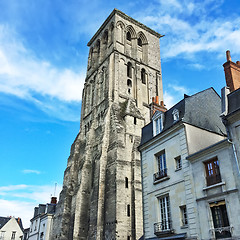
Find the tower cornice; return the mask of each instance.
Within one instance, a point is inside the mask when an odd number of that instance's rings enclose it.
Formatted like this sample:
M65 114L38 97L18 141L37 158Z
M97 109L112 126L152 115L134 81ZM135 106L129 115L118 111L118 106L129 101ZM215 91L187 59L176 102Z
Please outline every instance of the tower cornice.
M95 40L99 34L105 27L110 21L114 15L118 15L126 20L127 20L132 23L140 27L159 38L165 36L158 33L150 28L141 23L127 15L121 11L115 8L111 13L100 27L98 30L91 39L88 43L87 46L90 46Z

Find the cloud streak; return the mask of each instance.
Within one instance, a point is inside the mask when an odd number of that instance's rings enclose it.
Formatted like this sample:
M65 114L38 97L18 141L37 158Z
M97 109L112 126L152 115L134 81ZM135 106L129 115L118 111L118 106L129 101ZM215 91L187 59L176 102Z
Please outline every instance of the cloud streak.
M39 108L48 113L56 111L56 105L48 105L61 100L62 105L76 102L80 103L84 81L85 70L78 72L65 68L58 68L50 63L50 62L39 59L28 49L24 46L21 39L14 30L9 27L4 25L0 25L0 66L1 64L0 73L0 92L13 95L32 102ZM47 105L45 99L50 100ZM41 96L41 99L35 96Z
M180 2L176 0L166 1L160 0L158 5L155 6L142 13L139 18L147 25L153 28L162 34L167 35L160 41L164 42L164 48L162 48L162 58L166 60L172 59L177 57L192 60L195 56L195 61L197 60L196 55L197 54L205 52L217 53L223 55L230 46L233 53L240 53L240 44L239 40L240 36L240 18L233 15L228 16L219 14L219 16L214 17L214 11L220 11L220 7L223 5L224 1L219 1L215 5L216 1L207 0L201 1L201 4L196 1L185 0Z
M41 174L41 172L37 170L34 170L26 169L22 171L24 174L31 174L32 173L37 174Z
M10 216L21 217L25 228L30 225L30 220L33 216L33 209L41 203L45 204L50 202L50 198L54 191L54 186L48 185L38 186L40 185L26 185L23 184L19 185L0 186L0 208L1 216ZM62 186L60 184L56 189L56 196L58 196L61 190Z

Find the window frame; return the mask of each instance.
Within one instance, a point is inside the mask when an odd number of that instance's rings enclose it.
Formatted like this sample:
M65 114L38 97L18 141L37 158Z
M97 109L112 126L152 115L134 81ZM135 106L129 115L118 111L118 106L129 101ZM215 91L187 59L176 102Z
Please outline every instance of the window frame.
M163 121L164 113L163 113L159 111L155 112L155 113L152 119L153 121L153 136L155 136L162 132L163 128Z
M180 206L181 218L181 226L183 227L188 226L188 217L186 205L182 205L184 206Z
M176 169L174 170L178 171L182 169L182 159L180 154L179 156L178 156L174 158L175 162Z
M227 208L225 200L219 200L221 201L217 201L210 203L209 204L210 210L212 218L213 228L214 226L215 235L216 239L219 239L231 237L230 221L229 223L229 221Z
M12 231L11 240L15 240L16 238L16 231Z
M216 156L204 162L206 180L206 184L207 186L211 186L222 182L220 170L219 161L217 157L218 156Z
M174 109L172 113L173 118L174 122L179 120L179 110L178 109Z
M167 168L166 155L165 150L162 150L162 151L156 154L155 155L156 167L157 171L153 174L153 182L155 183L160 180L165 178L168 177L167 174Z
M158 197L159 213L159 218L160 228L162 232L171 230L172 228L171 212L170 205L170 199L169 195L163 195L165 196Z

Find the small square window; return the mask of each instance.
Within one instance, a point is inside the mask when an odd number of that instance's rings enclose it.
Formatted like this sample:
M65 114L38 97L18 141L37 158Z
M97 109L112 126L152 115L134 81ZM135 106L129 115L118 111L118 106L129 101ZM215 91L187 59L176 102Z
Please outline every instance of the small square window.
M181 156L179 156L175 158L176 171L177 170L178 170L182 169L182 163Z

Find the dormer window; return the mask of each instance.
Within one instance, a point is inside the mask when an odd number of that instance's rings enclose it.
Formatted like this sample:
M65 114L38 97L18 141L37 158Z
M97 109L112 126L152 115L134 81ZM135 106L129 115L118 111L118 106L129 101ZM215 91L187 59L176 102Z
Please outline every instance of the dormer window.
M173 117L174 122L175 121L178 121L179 119L179 110L178 109L174 109L172 113Z
M161 132L163 128L163 119L164 113L163 113L159 111L157 111L154 115L152 119L153 119L153 135L155 136Z

